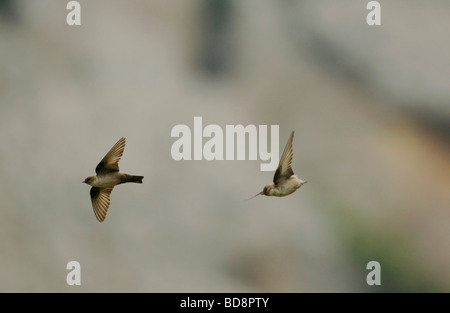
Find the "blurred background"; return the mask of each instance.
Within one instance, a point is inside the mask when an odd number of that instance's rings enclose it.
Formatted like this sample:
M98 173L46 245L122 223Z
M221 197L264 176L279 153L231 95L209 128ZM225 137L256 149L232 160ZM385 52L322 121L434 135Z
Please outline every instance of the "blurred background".
M81 1L81 26L67 26L66 0L0 0L0 292L450 292L450 54L450 1L381 1L381 26L367 26L367 1L297 0L270 1L204 0L178 2L105 0ZM244 202L272 181L273 173L259 171L260 161L173 161L170 152L175 139L170 137L172 126L184 123L193 129L193 116L203 116L203 125L280 125L280 148L281 152L291 131L295 129L293 171L309 183L287 198L260 197ZM101 225L93 214L87 185L81 183L122 135L128 142L120 164L122 171L145 176L143 185L125 184L114 189L107 219ZM66 285L66 264L73 259L81 264L81 286ZM367 286L367 262L375 260L381 264L381 286Z

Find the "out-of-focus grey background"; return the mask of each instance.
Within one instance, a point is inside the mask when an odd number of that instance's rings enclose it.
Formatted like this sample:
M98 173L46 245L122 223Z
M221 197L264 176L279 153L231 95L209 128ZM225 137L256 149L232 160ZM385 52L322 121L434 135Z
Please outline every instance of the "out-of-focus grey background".
M367 1L333 0L275 1L127 1L111 0L81 1L81 26L66 25L66 0L1 0L0 11L0 292L321 292L450 291L450 142L450 3L446 1L381 1L381 26L367 26ZM179 123L193 127L193 116L203 116L203 124L280 125L280 151L283 147L291 130L295 130L293 169L298 176L310 182L286 198L259 197L244 202L272 181L273 173L259 171L260 161L174 161L171 156L171 128ZM126 172L145 176L143 185L125 184L114 189L107 219L100 225L92 212L88 186L81 183L118 139L127 136L127 145L120 166ZM66 264L73 259L81 264L81 286L66 285ZM380 262L382 286L369 287L366 283L368 261Z

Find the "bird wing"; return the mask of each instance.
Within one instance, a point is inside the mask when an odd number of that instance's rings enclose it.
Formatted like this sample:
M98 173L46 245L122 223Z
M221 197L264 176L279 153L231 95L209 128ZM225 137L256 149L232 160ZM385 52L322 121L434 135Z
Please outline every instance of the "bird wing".
M277 169L274 176L273 180L275 185L282 181L282 180L287 179L294 174L293 170L292 169L291 164L293 156L293 143L294 131L292 131L290 136L288 140L282 155Z
M106 188L92 187L90 191L91 200L95 215L99 222L103 222L105 220L110 203L110 195L113 189L114 188Z
M95 170L98 176L99 175L106 174L111 172L115 172L119 171L119 167L118 163L122 156L124 151L125 145L125 139L123 136L111 149L100 162L97 166Z

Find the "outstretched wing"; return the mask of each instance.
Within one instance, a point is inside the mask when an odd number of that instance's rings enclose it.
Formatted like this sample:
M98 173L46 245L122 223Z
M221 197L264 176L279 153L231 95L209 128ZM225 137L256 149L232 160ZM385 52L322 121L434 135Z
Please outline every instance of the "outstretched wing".
M293 130L288 140L282 155L277 169L274 176L273 180L275 185L284 180L290 178L294 173L292 169L291 164L293 156L293 142L294 132Z
M122 156L124 151L125 145L125 139L123 136L111 149L100 162L97 166L95 170L97 174L97 175L101 175L106 174L111 172L115 172L119 171L119 167L118 163Z
M90 191L91 200L95 215L99 222L103 222L105 220L110 203L110 195L113 189L114 188L106 188L92 187Z

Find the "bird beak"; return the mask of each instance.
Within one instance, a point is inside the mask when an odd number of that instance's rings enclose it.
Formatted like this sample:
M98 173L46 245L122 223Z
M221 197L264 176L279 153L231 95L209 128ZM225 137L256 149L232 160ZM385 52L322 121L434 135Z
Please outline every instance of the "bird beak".
M259 195L263 195L263 194L262 190L261 192L252 197L248 199L245 200L247 201L254 198Z

